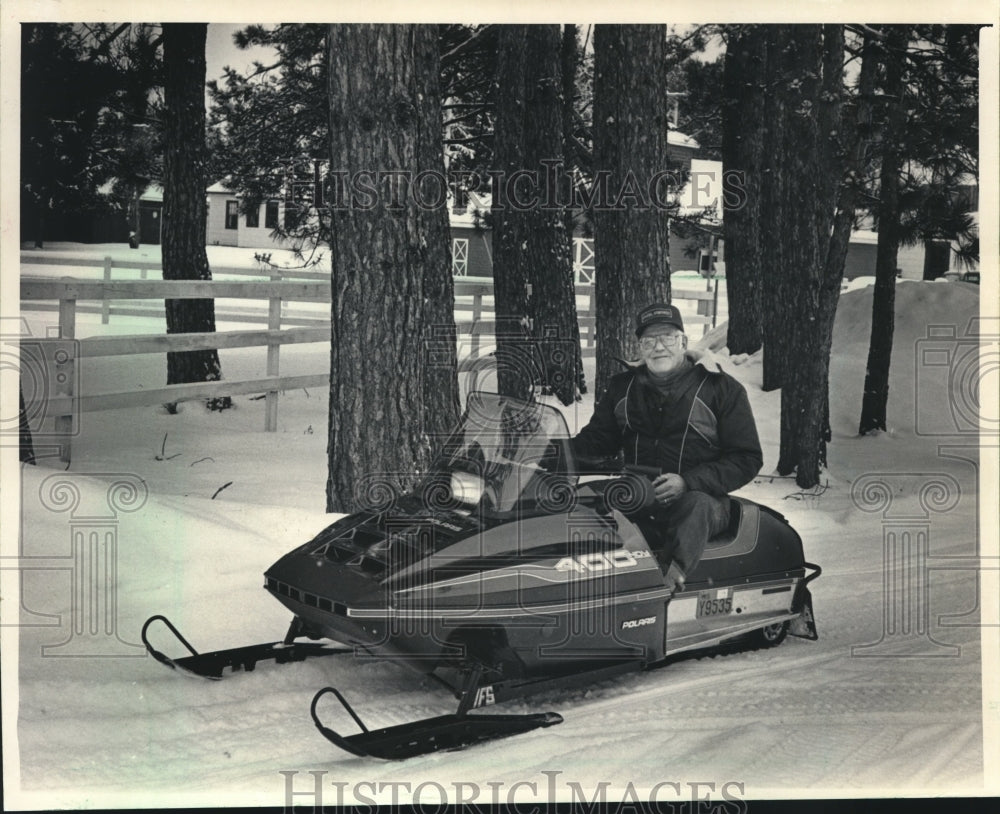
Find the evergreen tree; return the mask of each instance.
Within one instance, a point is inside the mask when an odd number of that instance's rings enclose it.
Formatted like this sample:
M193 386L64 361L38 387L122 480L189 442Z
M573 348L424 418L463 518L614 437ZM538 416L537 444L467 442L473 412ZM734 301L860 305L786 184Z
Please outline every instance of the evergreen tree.
M766 159L765 136L767 129L765 114L767 91L767 27L762 25L740 25L732 27L727 40L724 63L721 114L721 149L723 166L726 173L725 192L730 199L724 208L724 232L727 293L730 302L727 341L730 354L755 353L762 345L764 257L769 241L762 217L762 186Z
M46 221L53 216L80 213L92 208L98 201L96 190L107 178L106 168L100 159L95 136L101 110L105 107L116 86L116 74L111 68L92 59L80 34L71 24L25 23L21 25L21 210L22 236L33 240L39 249L45 241Z
M826 460L826 443L829 439L828 376L833 325L864 156L870 89L864 87L854 107L843 105L844 28L838 25L774 26L768 45L768 62L773 80L772 95L781 97L771 148L777 159L771 168L770 197L784 199L781 218L772 222L781 251L781 261L765 279L765 359L778 357L781 374L781 425L778 473L796 473L796 482L805 489L816 485ZM870 84L872 63L862 66L862 82ZM769 329L776 322L786 328L782 336Z
M331 207L331 370L328 448L327 511L351 511L370 502L373 495L364 492L364 473L381 472L381 485L397 490L427 468L439 437L458 419L458 395L455 356L454 301L449 250L447 209L443 198L431 201L437 205L419 205L417 195L403 193L398 209L382 189L373 206ZM398 173L412 185L422 172L443 173L437 28L425 25L331 25L328 30L327 71L331 170L351 177L360 171ZM422 194L434 196L443 191L425 190Z
M322 24L283 24L270 28L254 24L238 32L234 40L239 47L264 46L274 49L277 57L267 65L257 62L245 76L227 66L223 82L213 81L207 83L212 104L209 121L213 176L239 195L243 212L256 212L267 200L280 200L285 202L285 218L278 222L271 233L276 237L288 238L290 247L325 245L329 241L328 220L322 217L322 198L317 187L317 171L328 159L328 115L326 65L323 57L327 27Z
M491 212L493 229L493 270L496 324L497 387L500 393L522 399L531 399L537 365L530 340L531 319L528 295L528 266L523 259L531 228L529 212L516 201L525 185L513 183L524 170L527 90L528 25L503 25L499 33L497 67L494 83L495 113L493 158L495 175L499 180L493 195Z
M164 91L164 130L165 146L162 262L164 280L211 280L206 250L205 115L205 47L207 24L185 23L164 23L163 28ZM167 384L219 380L222 374L217 349L167 353ZM165 304L168 333L210 332L215 330L214 299L167 300ZM211 409L223 409L232 405L226 397L208 401Z
M35 464L35 460L30 426L27 419L22 387L19 381L19 460L23 463Z
M258 62L245 74L227 67L223 81L208 82L212 106L209 119L212 174L240 196L243 211L255 211L267 200L284 200L288 216L274 227L273 236L286 239L290 248L325 246L329 240L329 223L324 206L337 180L326 177L328 126L327 118L325 40L328 31L325 25L294 23L269 27L256 25L240 30L234 39L239 47L262 46L273 48L277 56L266 64ZM436 26L441 57L440 91L443 102L446 155L450 177L468 177L468 187L486 192L486 170L491 155L492 109L487 99L496 57L496 26L448 25Z
M963 190L978 177L978 26L888 25L881 30L879 42L885 64L879 145L880 167L874 212L878 235L870 346L865 375L859 431L862 435L887 429L888 388L894 326L894 298L898 249L901 244L925 243L925 278L941 273L934 266L936 242L959 244L959 255L972 265L978 261L978 235L971 212L976 204Z
M109 196L116 210L122 213L128 225L131 245L138 246L142 241L139 199L149 186L163 178L163 149L162 90L163 81L162 34L160 27L152 24L98 24L89 27L89 39L95 59L111 67L118 77L117 89L101 113L95 136L99 158L112 184Z
M871 336L866 369L859 434L863 435L876 430L885 431L889 372L893 340L896 273L899 246L901 147L906 114L903 58L910 32L906 25L886 26L886 39L883 47L885 64L884 95L886 103L882 136L877 215L879 225L873 298Z
M494 274L498 320L498 382L502 392L527 398L534 384L541 384L567 405L575 401L581 368L579 338L565 201L563 146L564 138L563 67L560 60L561 34L558 25L504 26L500 34L500 54L498 59L495 154L499 163L497 193L494 198ZM529 302L524 291L530 283L532 294Z
M595 31L593 140L594 144L594 210L597 328L597 368L595 394L599 398L613 375L621 370L618 359L631 357L634 346L633 317L640 308L654 301L670 301L669 235L667 214L644 198L656 174L664 171L667 142L666 29L659 25L597 25Z

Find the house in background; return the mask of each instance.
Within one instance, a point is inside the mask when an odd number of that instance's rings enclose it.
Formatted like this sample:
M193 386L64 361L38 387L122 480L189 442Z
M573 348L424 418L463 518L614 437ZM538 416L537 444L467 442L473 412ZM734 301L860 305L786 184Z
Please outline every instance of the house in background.
M140 197L138 203L140 232L139 236L142 243L153 245L160 245L162 241L163 188L157 184L151 184Z
M263 249L303 248L301 240L280 238L274 235L275 229L284 222L286 206L284 201L275 199L261 203L256 212L242 213L240 197L221 183L215 183L207 189L208 205L206 240L208 245L230 246ZM488 277L492 276L492 261L490 231L485 225L485 215L489 210L489 197L466 192L464 206L456 206L453 199L449 199L449 213L452 237L452 269L455 276Z
M449 218L452 242L451 249L453 274L458 277L492 277L492 233L486 223L486 216L490 208L490 196L474 192L467 192L458 199L464 199L464 206L450 198Z
M723 215L722 182L723 167L720 161L693 159L691 163L690 182L680 194L680 213L690 215L702 214L703 220L721 232ZM844 278L848 280L875 275L878 233L860 227L852 232L845 261ZM898 248L897 265L902 279L925 280L925 247L922 243L908 246L902 245ZM931 243L930 251L938 254L931 258L932 277L942 276L955 265L954 248L949 241L937 241L941 246ZM718 269L721 275L725 274L723 241L719 239ZM686 267L675 264L672 242L671 249L671 265L673 270ZM864 225L871 225L870 215Z
M88 244L107 243L129 243L131 228L128 213L110 201L112 182L108 181L97 190L99 199L103 198L106 204L81 212L70 212L55 210L47 214L45 228L45 240L75 242ZM161 244L162 228L163 188L156 184L151 184L143 192L137 201L142 243L156 245ZM35 237L25 231L28 224L21 222L21 240L26 241Z
M240 197L221 183L214 183L207 190L208 207L206 230L206 241L208 245L232 246L254 248L290 248L292 243L279 241L271 237L272 232L283 222L285 215L285 201L269 200L261 204L256 212L240 213Z

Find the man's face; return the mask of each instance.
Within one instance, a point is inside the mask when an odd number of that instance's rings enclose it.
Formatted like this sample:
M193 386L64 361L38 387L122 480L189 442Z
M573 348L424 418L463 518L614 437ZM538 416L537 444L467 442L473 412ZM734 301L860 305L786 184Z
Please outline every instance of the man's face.
M665 374L671 372L682 363L687 344L687 337L683 332L671 325L655 325L645 330L639 340L640 357L652 374Z

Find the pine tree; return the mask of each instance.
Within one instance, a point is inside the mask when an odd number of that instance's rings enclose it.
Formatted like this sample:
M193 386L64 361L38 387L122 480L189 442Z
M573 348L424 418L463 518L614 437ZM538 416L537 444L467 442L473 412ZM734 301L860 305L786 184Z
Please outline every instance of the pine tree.
M767 92L767 30L763 25L737 25L729 32L724 60L721 146L723 166L726 172L725 189L732 201L727 201L724 210L724 231L727 292L730 303L727 342L730 354L755 353L762 345L764 259L768 242L762 218L762 183L766 164L765 135L767 126L764 115Z
M634 349L633 315L642 307L654 301L670 300L669 236L667 215L645 198L656 174L663 172L667 146L666 31L662 25L596 25L594 37L594 170L595 289L597 316L597 368L595 393L599 398L613 375L621 370L617 359L629 357ZM635 188L642 191L637 195L628 193Z
M455 355L454 300L449 251L447 210L442 190L409 190L399 197L400 209L382 187L373 206L344 205L331 208L331 370L328 447L327 511L351 511L371 503L366 487L400 489L428 466L440 435L457 419L458 397ZM327 70L331 169L349 178L360 172L400 173L412 185L422 172L443 174L437 28L426 25L331 25L328 30Z
M273 227L273 235L290 239L289 246L324 246L328 241L328 220L324 218L315 173L327 161L328 141L327 80L324 53L327 26L317 24L291 23L268 28L256 24L239 31L234 39L239 47L262 46L275 50L277 56L266 65L258 63L244 75L230 68L221 82L214 80L208 83L212 106L209 118L212 176L239 195L243 212L255 212L268 200L284 200L286 216Z
M164 23L163 28L164 83L164 135L165 139L163 229L163 280L211 280L206 248L205 116L205 47L207 24L185 23ZM219 380L222 374L217 349L167 353L167 384ZM214 300L210 299L165 300L167 333L207 332L215 330ZM230 398L225 397L208 401L213 410L231 406Z
M162 52L162 29L154 24L97 24L88 27L92 58L113 69L118 78L116 91L102 110L95 136L96 148L104 173L112 182L109 196L117 211L123 214L130 233L130 244L137 247L143 240L139 207L140 197L152 183L163 177L162 89L163 77ZM157 234L152 242L160 242Z
M884 108L881 112L880 167L874 212L878 236L870 345L865 375L859 434L886 431L889 379L894 327L894 301L898 249L901 244L925 243L925 278L938 276L940 269L934 268L938 244L948 251L953 240L959 244L959 256L974 264L978 259L978 234L971 213L974 204L960 189L976 178L978 170L978 25L889 25L882 28L880 47L884 55Z
M22 236L42 248L46 235L46 224L52 217L88 211L98 202L96 190L108 177L101 159L95 137L101 111L107 106L117 84L116 74L108 65L95 61L74 26L66 24L24 23L21 27L21 212Z
M765 297L765 326L778 321L788 329L782 337L765 334L765 357L777 355L781 361L781 422L778 473L795 473L798 486L808 489L818 484L820 472L826 462L826 443L829 439L828 373L834 321L867 140L873 70L871 61L861 69L862 90L853 108L843 105L844 27L839 25L775 26L767 57L774 68L772 94L781 96L781 117L775 121L776 144L771 145L779 160L773 171L772 193L785 198L781 219L774 222L783 262L767 277L771 290Z
M499 162L493 211L494 237L494 281L496 293L499 392L530 398L534 384L542 385L567 405L575 401L581 365L578 327L565 202L563 68L560 61L561 37L558 25L504 26L499 36L500 50L496 80L495 155ZM526 285L531 285L530 302L526 295Z
M35 464L35 460L30 426L27 419L26 411L23 394L23 389L19 383L19 460L23 463Z
M907 26L890 24L885 32L886 38L883 48L885 65L884 94L886 105L882 134L878 210L877 216L879 225L873 298L871 335L866 370L859 431L861 435L876 431L885 431L889 373L894 329L896 271L899 247L901 147L906 116L903 62L910 32Z
M494 184L491 212L493 231L493 272L496 320L495 324L497 376L497 388L501 394L530 400L538 366L531 337L531 317L528 293L528 267L525 257L531 226L530 213L516 202L527 184L516 181L525 170L528 40L528 25L502 25L498 37L497 69L494 81L494 126L493 167L498 183Z

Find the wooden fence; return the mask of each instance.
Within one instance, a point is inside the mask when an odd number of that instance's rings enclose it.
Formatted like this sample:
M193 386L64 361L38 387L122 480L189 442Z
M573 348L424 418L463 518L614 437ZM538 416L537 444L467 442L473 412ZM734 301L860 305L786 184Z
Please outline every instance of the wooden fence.
M41 353L39 374L48 381L37 393L44 394L45 405L25 404L30 415L41 407L47 416L55 417L56 434L62 438L62 459L69 461L75 414L86 412L257 393L265 393L265 431L276 431L279 391L329 385L329 372L296 376L280 376L280 346L330 341L329 314L319 311L292 313L283 308L288 303L330 303L331 294L330 275L320 272L215 268L212 273L283 277L266 281L207 281L111 280L111 268L137 269L143 274L160 266L149 263L113 263L105 257L103 279L22 277L20 294L23 310L59 310L58 338L30 341ZM266 375L260 378L170 385L160 388L93 394L77 393L77 359L86 358L256 346L267 347ZM99 311L107 324L116 302L161 303L156 307L134 307L113 313L152 315L161 314L163 299L265 300L267 310L217 310L218 321L266 322L266 329L177 334L148 334L76 338L77 310ZM493 281L455 280L456 322L460 343L460 369L466 369L494 344ZM593 285L577 286L582 351L586 356L595 353L595 326ZM718 291L674 291L674 299L697 300L698 315L685 316L685 322L715 325ZM86 262L68 259L46 260L46 264L86 267Z

